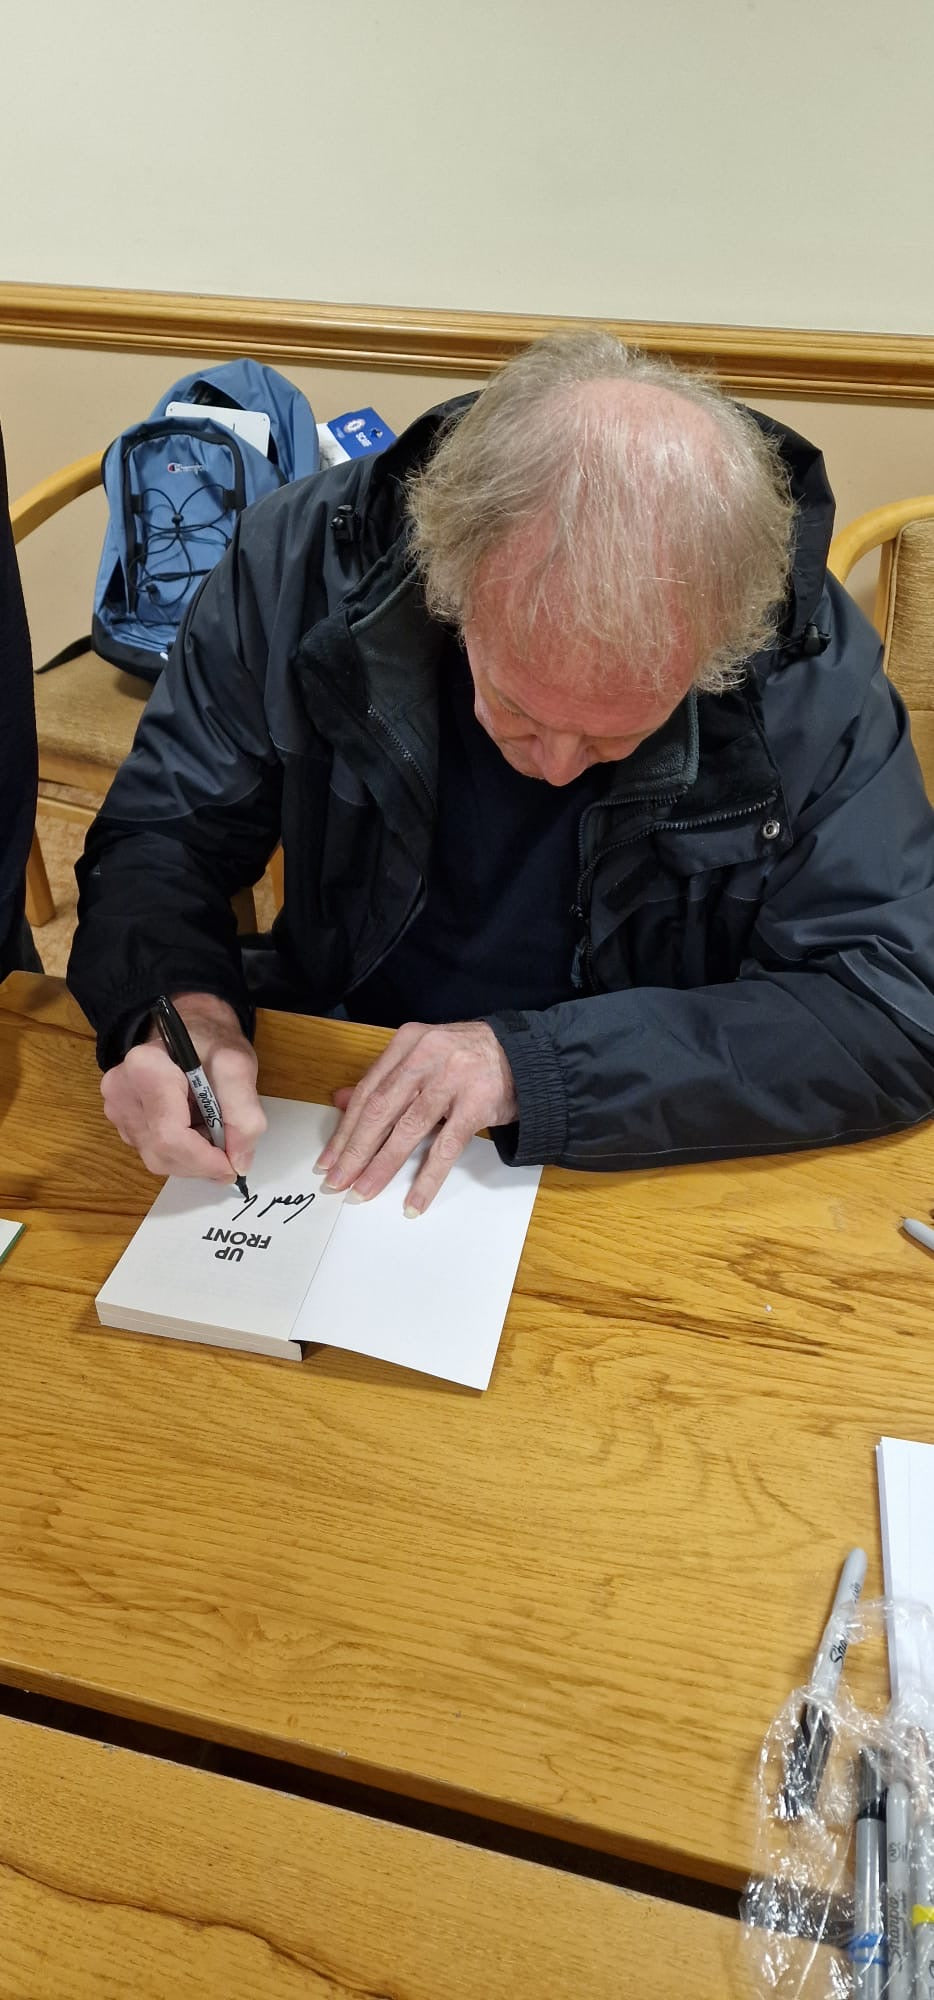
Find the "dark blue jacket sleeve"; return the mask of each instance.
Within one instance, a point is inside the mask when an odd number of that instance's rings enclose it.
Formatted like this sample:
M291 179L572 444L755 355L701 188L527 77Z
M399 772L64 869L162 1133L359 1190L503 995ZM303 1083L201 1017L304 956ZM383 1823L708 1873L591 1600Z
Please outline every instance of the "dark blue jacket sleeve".
M648 985L563 1003L539 1013L492 1022L512 1067L520 1106L520 1122L497 1135L507 1160L607 1170L816 1146L883 1134L923 1120L934 1112L934 823L903 705L883 673L877 637L844 592L830 586L831 645L820 660L800 660L777 670L764 689L764 721L792 818L794 841L772 872L737 981L685 991Z
M79 922L68 967L68 984L97 1030L99 1060L104 1068L121 1060L141 1020L160 992L199 990L229 1001L250 1033L253 1015L230 898L259 879L280 837L284 759L302 738L303 710L288 676L270 676L269 659L289 656L298 636L328 612L329 592L346 589L341 562L329 567L325 545L334 508L335 475L326 472L261 499L241 515L230 545L188 606L167 665L143 711L130 755L121 766L89 835L78 870Z
M25 869L34 829L37 791L37 755L31 653L23 597L9 518L7 483L2 440L0 435L0 978L15 965L23 913Z
M68 967L69 986L98 1029L98 1055L103 1068L121 1059L136 1027L160 992L197 989L230 1002L249 1033L253 1012L244 977L230 897L259 880L278 838L281 774L264 713L261 667L267 645L258 608L239 566L239 525L230 547L190 604L169 660L144 710L130 754L118 772L78 862L79 922Z

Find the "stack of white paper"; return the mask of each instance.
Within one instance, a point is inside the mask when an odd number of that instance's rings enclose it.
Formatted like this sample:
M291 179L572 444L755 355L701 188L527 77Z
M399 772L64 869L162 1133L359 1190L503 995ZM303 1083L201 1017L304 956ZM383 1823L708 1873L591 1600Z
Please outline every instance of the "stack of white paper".
M169 1180L97 1298L98 1316L105 1325L300 1360L302 1342L334 1345L483 1390L488 1385L542 1169L513 1169L503 1166L491 1142L477 1138L470 1143L426 1213L416 1220L403 1217L405 1195L418 1167L413 1160L374 1201L354 1204L326 1191L313 1166L338 1116L330 1107L263 1098L269 1124L249 1175L249 1204L232 1188L174 1179Z
M885 1591L889 1598L920 1607L916 1615L899 1610L889 1621L889 1664L893 1699L910 1702L914 1694L934 1698L934 1445L883 1437L877 1450ZM923 1606L932 1616L924 1616Z

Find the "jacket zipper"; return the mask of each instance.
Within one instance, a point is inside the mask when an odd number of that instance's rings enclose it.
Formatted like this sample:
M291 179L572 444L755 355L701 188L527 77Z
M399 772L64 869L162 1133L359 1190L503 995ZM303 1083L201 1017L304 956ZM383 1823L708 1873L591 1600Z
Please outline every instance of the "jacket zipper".
M374 722L393 745L404 762L414 773L433 811L436 811L436 797L426 776L415 757L392 727L371 702L367 711L368 718ZM401 939L424 904L426 884L421 876L418 887L398 932L372 962L366 966L351 986L346 989L348 993L355 991L377 971Z
M375 723L392 744L404 762L415 774L433 811L437 808L437 799L427 777L415 757L398 734L371 702L367 710L367 717Z
M423 907L426 900L424 880L420 878L418 889L406 913L399 931L376 957L345 990L347 994L353 993L375 973L390 955Z
M623 850L651 829L652 821L635 829L626 836L604 848L587 869L583 870L583 824L588 812L599 806L604 809L626 803L623 797L596 802L582 814L579 830L579 857L581 868L573 914L580 926L582 934L574 952L571 971L572 984L579 990L589 983L592 955L589 931L589 910L584 905L596 867L612 854ZM665 831L684 832L752 817L775 803L779 793L775 789L761 801L711 814L664 822ZM650 812L672 803L678 794L654 796L644 802Z

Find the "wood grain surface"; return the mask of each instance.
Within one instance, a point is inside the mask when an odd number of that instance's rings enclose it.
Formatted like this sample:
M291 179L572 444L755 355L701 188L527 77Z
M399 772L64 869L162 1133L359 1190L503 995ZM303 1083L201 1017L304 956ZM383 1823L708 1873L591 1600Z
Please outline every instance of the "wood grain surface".
M0 1717L0 2000L250 2000L571 2000L617 2000L625 1992L646 2000L720 2000L736 1991L743 1974L741 1927L728 1919L180 1766Z
M483 1397L323 1347L300 1368L101 1331L92 1298L152 1198L155 1184L102 1120L91 1043L78 1014L44 983L17 977L0 1000L0 1106L4 1100L0 1211L29 1225L0 1272L0 1675L13 1683L159 1722L711 1879L739 1884L752 1864L755 1759L767 1722L809 1670L844 1552L857 1541L870 1550L869 1593L880 1587L874 1445L881 1433L934 1438L934 1261L898 1232L902 1214L926 1212L934 1189L932 1130L822 1153L604 1177L545 1172L489 1392ZM359 1073L383 1037L348 1025L268 1015L260 1025L261 1084L269 1092L318 1098Z

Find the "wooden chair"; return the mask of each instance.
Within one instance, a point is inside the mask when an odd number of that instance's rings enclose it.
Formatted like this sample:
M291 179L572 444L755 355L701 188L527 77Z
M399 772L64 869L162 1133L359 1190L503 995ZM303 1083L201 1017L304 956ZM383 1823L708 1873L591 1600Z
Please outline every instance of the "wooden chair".
M130 750L137 722L151 688L146 681L115 670L90 651L35 678L40 794L45 811L89 825L105 795L117 767ZM96 453L75 461L38 484L10 508L15 543L19 542L71 502L101 483L101 455ZM27 867L27 914L32 925L40 927L54 915L54 908L37 832Z
M151 686L146 680L111 666L90 650L34 678L39 750L39 790L43 811L91 825L116 771L128 753ZM28 491L11 509L14 542L18 543L42 524L101 482L101 454L95 453L75 461ZM27 867L27 915L32 926L40 927L53 917L54 907L37 832ZM252 891L244 890L235 900L239 928L246 931L257 927Z
M873 619L883 641L886 670L910 710L912 735L930 797L934 798L934 494L885 505L860 516L833 539L829 555L829 569L843 583L858 561L875 548L881 549Z

